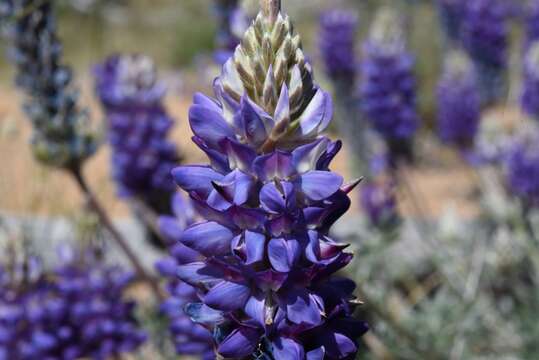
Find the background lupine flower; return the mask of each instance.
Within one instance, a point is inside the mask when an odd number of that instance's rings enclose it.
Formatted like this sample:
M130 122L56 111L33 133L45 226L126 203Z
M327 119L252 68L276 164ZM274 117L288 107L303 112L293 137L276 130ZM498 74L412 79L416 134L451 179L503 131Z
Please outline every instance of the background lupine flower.
M84 160L96 151L96 143L89 129L87 114L77 107L78 93L72 87L72 76L71 69L62 63L62 46L57 37L56 22L53 12L53 2L44 1L37 4L31 0L6 0L2 6L6 9L11 6L10 12L13 16L13 21L8 24L7 34L10 44L8 55L17 67L16 85L28 94L23 108L33 124L32 145L34 154L39 161L49 165L71 169L78 168Z
M478 130L481 113L480 95L475 70L472 63L469 60L466 55L460 52L455 52L448 55L442 76L439 81L437 89L438 117L438 135L444 142L455 145L464 150L473 145L475 136Z
M357 340L366 330L366 324L351 317L357 303L352 294L355 287L353 281L332 275L351 261L352 255L343 251L347 245L339 244L327 236L328 228L351 206L347 194L356 184L344 185L342 177L328 170L328 166L341 147L318 134L328 126L332 116L332 98L314 83L310 66L305 61L299 37L293 33L289 18L270 8L259 14L232 58L224 65L221 75L215 82L216 100L197 93L190 111L190 122L196 144L209 155L212 165L185 166L174 169L173 174L180 187L188 192L197 210L207 220L188 227L180 236L180 243L193 251L176 271L180 279L197 288L198 301L187 305L185 309L192 319L212 330L219 355L225 358L244 359L256 357L277 359L345 359L354 357L358 350ZM279 1L268 1L265 5L275 5Z
M216 40L217 50L214 56L217 63L222 65L233 55L236 47L239 43L241 36L249 25L248 17L240 6L240 0L214 0L214 7L217 19L217 35Z
M523 77L523 90L521 100L523 110L535 119L539 121L539 41L532 43L527 52L524 60Z
M192 250L179 243L182 234L185 229L196 222L196 214L190 200L185 199L183 195L176 194L173 199L172 208L175 216L161 216L159 220L159 227L163 235L169 243L170 249L170 256L161 260L156 264L156 268L161 275L167 279L166 289L169 297L161 305L161 311L169 321L169 328L177 355L196 355L208 360L215 360L212 333L200 325L192 322L188 315L184 313L184 308L187 304L198 301L195 288L179 279L176 273L179 266L191 261Z
M357 61L355 53L355 46L356 36L358 29L358 16L352 12L343 10L332 10L323 14L320 19L319 44L320 53L324 62L325 70L328 75L332 80L342 82L348 82L353 85L357 69Z
M469 0L467 3L466 13L463 19L462 32L464 46L472 59L477 69L482 91L483 102L488 104L499 100L504 93L504 77L508 59L508 40L509 30L507 22L508 16L507 7L501 2L497 0Z
M77 258L70 252L65 253L53 276L47 276L38 269L31 277L25 276L21 280L9 276L9 270L0 271L2 279L0 302L0 359L76 359L80 358L105 359L132 352L145 341L147 335L139 328L134 316L134 302L124 300L124 291L133 276L116 267L108 267L95 258L87 257L83 259Z
M145 201L158 213L170 213L169 205L175 188L170 172L173 167L177 165L180 159L176 145L167 139L173 124L172 118L167 114L163 101L166 91L166 86L157 80L157 73L153 62L148 57L141 55L111 56L95 68L96 84L96 91L103 105L108 122L108 137L112 150L111 164L113 177L118 187L118 192L121 197L138 196Z
M526 14L525 42L525 48L527 49L531 44L539 39L539 1L535 0L532 0L529 5L528 10Z
M361 65L362 77L360 88L362 106L373 127L385 140L388 146L390 155L390 161L394 164L403 158L408 160L412 159L412 147L413 137L419 124L419 118L416 107L416 84L413 71L414 61L412 56L407 50L400 20L397 14L387 7L380 11L375 20L369 38L364 45L364 58Z
M508 150L507 156L505 161L506 169L506 179L508 188L511 193L522 200L526 207L533 206L539 206L539 131L535 129L523 135L519 136Z
M447 38L450 41L454 44L458 44L460 42L462 18L464 16L466 7L466 0L436 0L438 10L442 27Z
M372 181L362 187L360 200L363 211L365 212L371 224L382 229L388 229L396 225L399 220L397 209L397 203L394 185L388 181Z

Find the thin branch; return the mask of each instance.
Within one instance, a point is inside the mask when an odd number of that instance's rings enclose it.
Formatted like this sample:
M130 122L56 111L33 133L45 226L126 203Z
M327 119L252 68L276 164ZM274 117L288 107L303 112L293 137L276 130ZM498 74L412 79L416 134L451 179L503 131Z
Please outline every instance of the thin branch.
M79 168L75 170L71 171L71 173L79 187L86 197L89 204L98 217L100 221L109 232L111 234L112 238L125 254L139 276L150 286L157 300L159 301L163 300L163 298L158 285L156 281L148 274L135 253L131 248L129 244L112 223L108 215L86 182Z

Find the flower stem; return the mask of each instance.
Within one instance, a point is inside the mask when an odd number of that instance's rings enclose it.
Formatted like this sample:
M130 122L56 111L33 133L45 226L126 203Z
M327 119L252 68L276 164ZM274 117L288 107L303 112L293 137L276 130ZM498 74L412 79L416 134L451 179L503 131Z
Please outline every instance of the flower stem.
M85 196L89 204L98 217L103 226L108 230L112 237L112 238L121 249L128 259L142 280L146 282L151 288L156 299L160 302L162 299L162 295L156 282L147 272L126 240L120 233L113 224L108 215L88 185L80 169L73 169L71 173L79 187Z

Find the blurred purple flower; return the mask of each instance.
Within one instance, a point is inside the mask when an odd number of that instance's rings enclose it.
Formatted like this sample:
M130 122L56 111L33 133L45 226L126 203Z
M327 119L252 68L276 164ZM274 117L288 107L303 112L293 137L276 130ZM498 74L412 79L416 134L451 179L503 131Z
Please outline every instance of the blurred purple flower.
M527 52L524 59L523 74L523 89L521 99L522 109L536 120L539 120L539 41L532 43Z
M535 41L539 40L539 1L533 0L530 3L526 13L525 44L526 49Z
M442 141L454 145L463 150L470 148L473 144L478 129L481 116L481 107L479 90L475 70L472 63L468 59L466 55L459 52L448 55L443 74L439 81L437 89L438 117L438 133Z
M397 203L395 193L394 185L392 183L385 181L387 182L371 182L363 186L361 193L361 203L362 207L370 221L375 226L381 228L389 228L398 223Z
M414 156L412 147L413 137L419 125L419 117L416 107L416 83L413 71L414 61L412 56L406 49L401 27L398 16L384 9L380 13L374 23L370 38L364 44L364 58L361 66L362 76L360 91L362 107L374 128L385 140L389 149L390 162L394 165L402 158L409 160Z
M335 81L343 81L353 84L356 74L357 68L357 62L355 52L355 45L356 35L358 28L358 17L353 12L342 10L332 10L323 14L320 19L319 42L320 53L324 62L326 73Z
M466 5L466 0L436 0L438 10L440 18L441 23L446 36L450 41L456 44L460 43L461 31L462 19L465 13Z
M214 54L214 58L217 64L223 65L233 54L236 47L239 44L242 33L249 27L249 20L247 15L241 7L238 0L214 0L214 7L218 25L216 41L217 49Z
M509 190L512 194L520 198L526 206L539 206L539 132L535 130L527 133L520 138L517 138L508 150L505 162L506 168L506 179Z

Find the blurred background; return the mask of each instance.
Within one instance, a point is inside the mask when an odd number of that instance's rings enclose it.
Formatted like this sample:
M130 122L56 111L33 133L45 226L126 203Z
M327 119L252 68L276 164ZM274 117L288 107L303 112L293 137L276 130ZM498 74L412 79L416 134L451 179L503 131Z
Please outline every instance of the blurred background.
M283 7L295 24L318 82L338 99L343 99L343 86L353 105L337 100L337 124L330 128L330 138L344 138L343 150L331 168L349 180L362 175L367 179L352 195L352 209L335 225L334 236L351 243L356 257L348 272L358 284L358 296L365 304L357 315L367 320L372 330L363 338L359 359L539 359L538 289L539 244L535 195L539 200L539 153L527 157L528 164L519 170L519 186L515 185L510 154L515 135L534 133L539 109L539 57L533 63L531 31L532 23L539 29L539 8L534 0L471 0L477 8L453 12L459 0L283 0ZM134 214L132 204L118 199L115 183L111 179L111 149L106 140L107 120L95 88L94 67L112 54L145 54L151 58L168 90L163 104L174 122L169 139L178 146L183 163L206 163L206 157L192 142L187 116L194 92L212 93L211 83L221 70L215 55L220 46L218 12L212 0L56 0L57 31L64 48L64 63L72 66L75 86L80 92L79 106L88 109L93 125L103 144L84 166L84 174L95 194L150 269L162 253L145 242L144 227ZM84 198L68 173L36 163L28 143L32 128L20 106L25 97L14 85L15 67L4 57L0 58L0 215L7 237L27 237L46 258L54 259L54 245L83 236L104 237L84 204ZM418 121L413 143L413 160L393 145L373 123L368 102L374 91L368 85L372 69L372 44L380 32L391 38L394 24L399 23L397 42L410 57L409 73L397 76L413 76L413 94L412 106ZM323 16L338 8L356 16L357 31L353 31L353 85L331 73L324 50ZM460 93L447 101L454 86L443 83L450 59L457 53L465 58L462 63L473 63L478 84L474 94ZM478 123L465 140L455 139L441 129L442 109L464 108L465 125L449 124L450 128ZM349 119L370 124L365 134L369 157L361 157L355 143L345 136ZM146 346L139 356L146 359L175 358L157 346ZM244 19L252 19L257 11L257 0L246 0L239 3ZM522 98L527 87L537 94L537 113L527 110ZM480 55L498 51L496 47L504 47L502 64L485 63ZM148 289L134 286L133 295L149 308ZM398 22L382 22L381 8L393 13ZM389 74L392 65L382 62L378 71ZM461 33L476 26L478 39ZM8 53L9 41L4 38L0 43L3 53ZM156 320L143 311L145 320L158 327ZM388 85L387 96L403 82ZM116 249L113 256L127 263ZM479 96L477 108L468 103ZM406 73L406 60L398 70ZM469 21L458 29L456 23ZM483 41L484 48L472 44Z

